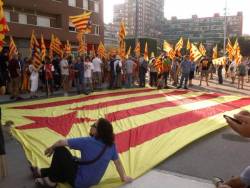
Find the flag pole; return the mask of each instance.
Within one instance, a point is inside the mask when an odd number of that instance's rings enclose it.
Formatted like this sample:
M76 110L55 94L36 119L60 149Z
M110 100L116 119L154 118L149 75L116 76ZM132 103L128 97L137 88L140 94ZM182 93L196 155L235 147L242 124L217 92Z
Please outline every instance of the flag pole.
M224 11L225 9L224 18L224 40L223 51L225 57L226 54L226 45L227 31L227 0L225 0L225 6Z

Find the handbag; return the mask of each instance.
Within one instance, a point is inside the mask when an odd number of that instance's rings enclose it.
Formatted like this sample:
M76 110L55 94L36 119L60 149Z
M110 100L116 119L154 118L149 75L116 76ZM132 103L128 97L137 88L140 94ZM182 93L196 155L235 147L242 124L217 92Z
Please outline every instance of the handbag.
M92 164L96 162L102 157L106 150L108 146L106 144L101 151L97 156L97 157L93 159L88 161L82 160L76 157L73 158L74 162L79 165L88 165Z

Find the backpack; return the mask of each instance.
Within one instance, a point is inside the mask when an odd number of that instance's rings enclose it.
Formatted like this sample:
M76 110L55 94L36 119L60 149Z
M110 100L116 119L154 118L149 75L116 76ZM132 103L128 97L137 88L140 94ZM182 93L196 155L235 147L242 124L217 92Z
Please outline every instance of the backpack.
M119 61L116 66L116 72L117 74L121 73L121 68L119 64Z

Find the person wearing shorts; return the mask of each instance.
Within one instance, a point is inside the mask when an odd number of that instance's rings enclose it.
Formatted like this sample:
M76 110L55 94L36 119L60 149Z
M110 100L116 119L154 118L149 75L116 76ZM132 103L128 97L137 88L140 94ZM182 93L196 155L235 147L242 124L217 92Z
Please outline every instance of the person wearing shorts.
M207 86L209 86L208 81L208 75L209 65L209 61L206 57L204 58L200 61L200 68L201 72L200 81L200 85L201 87L202 83L204 76L206 81Z

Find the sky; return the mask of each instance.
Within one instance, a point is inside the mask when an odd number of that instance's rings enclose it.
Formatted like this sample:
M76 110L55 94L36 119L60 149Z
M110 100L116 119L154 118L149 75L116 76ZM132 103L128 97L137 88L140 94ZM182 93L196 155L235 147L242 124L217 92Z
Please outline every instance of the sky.
M177 16L177 18L191 18L192 15L197 14L199 18L200 17L204 17L213 16L215 12L216 13L220 13L220 15L224 15L225 2L226 0L165 0L165 6L164 8L165 16L168 20L169 19L173 16ZM236 15L237 11L242 11L243 13L243 34L247 34L250 35L250 0L227 0L227 4L228 15ZM124 2L124 0L104 0L104 19L105 23L109 23L112 22L113 16L113 8L114 4L119 4Z

